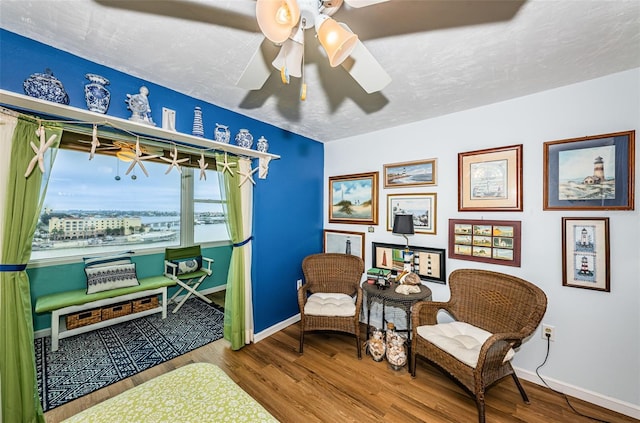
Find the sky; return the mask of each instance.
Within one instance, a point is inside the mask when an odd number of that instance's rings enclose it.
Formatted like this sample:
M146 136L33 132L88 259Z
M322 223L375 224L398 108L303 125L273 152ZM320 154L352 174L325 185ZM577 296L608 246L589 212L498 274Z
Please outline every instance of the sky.
M97 154L89 161L89 153L60 149L57 154L50 178L44 206L55 210L132 210L141 211L148 210L168 212L180 210L180 174L174 166L167 175L168 164L151 163L146 161L142 162L149 174L148 178L137 164L129 175L125 175L131 163L125 163L115 157ZM217 177L211 177L214 172L208 172L206 181L196 180L196 193L211 190L211 198L220 199ZM194 172L197 179L200 172ZM117 175L122 179L115 181ZM130 177L136 175L135 181Z

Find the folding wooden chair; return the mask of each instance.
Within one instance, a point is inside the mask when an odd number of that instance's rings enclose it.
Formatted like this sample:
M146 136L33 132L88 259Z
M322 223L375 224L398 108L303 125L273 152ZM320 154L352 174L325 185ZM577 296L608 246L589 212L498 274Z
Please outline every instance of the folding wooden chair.
M209 303L213 302L197 290L200 284L213 273L211 267L214 260L210 258L203 257L201 253L201 247L197 244L196 246L175 248L167 248L165 251L165 275L175 281L181 288L170 298L169 302L177 301L177 297L184 291L186 291L184 296L173 310L172 313L176 313L190 296L194 295ZM206 267L202 265L206 262Z

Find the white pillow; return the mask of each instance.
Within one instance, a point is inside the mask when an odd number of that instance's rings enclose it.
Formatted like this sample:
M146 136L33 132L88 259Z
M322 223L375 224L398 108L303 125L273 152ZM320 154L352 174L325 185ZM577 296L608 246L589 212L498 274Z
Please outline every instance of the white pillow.
M122 264L108 266L90 267L86 267L85 271L87 278L87 294L92 294L98 292L114 289L139 285L136 273L135 263Z

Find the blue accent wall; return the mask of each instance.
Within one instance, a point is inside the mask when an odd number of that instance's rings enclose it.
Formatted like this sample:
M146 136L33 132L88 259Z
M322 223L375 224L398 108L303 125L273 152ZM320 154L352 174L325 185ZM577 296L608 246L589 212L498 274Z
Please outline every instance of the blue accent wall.
M254 319L255 331L259 332L293 316L298 313L295 285L297 279L302 278L301 263L303 256L322 251L322 228L324 148L321 143L274 126L140 79L7 31L0 29L0 89L23 94L23 81L34 73L43 73L48 67L63 84L70 98L70 106L86 110L84 97L85 73L98 73L110 80L111 101L107 115L128 119L130 115L125 102L126 94L136 94L142 85L148 86L152 116L157 126L161 126L162 106L176 111L176 128L178 132L191 134L194 106L201 106L206 139L212 139L216 123L227 125L234 135L240 128L247 128L256 139L263 135L269 142L269 151L282 157L271 162L267 179L255 178L254 203L253 282ZM48 293L84 287L84 274L80 263L34 268L28 271L31 280L32 298ZM162 254L135 257L140 276L148 276L161 270ZM220 257L216 260L213 286L225 283L231 247L210 253ZM48 316L35 316L35 330L49 326Z

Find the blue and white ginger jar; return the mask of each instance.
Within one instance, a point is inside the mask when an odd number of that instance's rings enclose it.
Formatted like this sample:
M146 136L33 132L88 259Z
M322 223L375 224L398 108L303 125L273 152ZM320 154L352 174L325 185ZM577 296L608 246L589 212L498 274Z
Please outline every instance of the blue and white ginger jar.
M262 136L261 136L258 141L256 147L257 151L261 152L266 153L268 149L268 141Z
M230 141L230 132L228 128L228 126L216 123L216 127L214 131L214 140L218 142L228 144Z
M58 79L54 77L52 71L47 68L44 73L34 73L29 78L24 81L23 86L24 92L29 96L57 103L68 105L69 103L69 98L62 83Z
M253 143L253 137L247 129L240 129L238 133L235 138L236 144L240 147L249 149L252 147Z
M104 114L108 109L110 101L110 92L104 87L110 83L109 80L99 75L89 73L84 76L91 81L84 86L85 98L88 110Z

